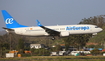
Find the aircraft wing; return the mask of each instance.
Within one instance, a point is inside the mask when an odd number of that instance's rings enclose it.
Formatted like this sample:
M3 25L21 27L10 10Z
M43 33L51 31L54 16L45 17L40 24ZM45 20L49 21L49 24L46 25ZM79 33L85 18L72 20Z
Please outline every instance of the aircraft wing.
M9 29L9 28L2 27L2 28L7 30L10 31L15 31L13 29Z
M42 25L41 24L38 20L36 20L37 22L37 26L41 27L42 28L51 36L59 36L60 34L60 32L46 27Z

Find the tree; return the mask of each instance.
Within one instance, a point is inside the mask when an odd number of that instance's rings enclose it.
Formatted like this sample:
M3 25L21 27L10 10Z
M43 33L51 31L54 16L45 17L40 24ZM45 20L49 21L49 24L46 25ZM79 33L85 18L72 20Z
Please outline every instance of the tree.
M18 50L22 53L24 50L24 39L20 38L22 39L19 39L18 44Z
M87 18L82 19L82 21L78 24L89 24L98 25L96 26L102 27L104 25L105 21L105 15L99 15L101 16L96 16L92 17L85 19Z
M31 49L32 55L39 56L44 56L42 55L46 56L50 55L50 50L44 49L46 48L34 49L35 48Z
M60 45L56 45L56 46L51 48L51 51L56 52L61 51L61 46Z
M91 51L91 54L96 55L100 54L100 51L97 49L95 49Z
M4 40L8 38L4 38L4 36L0 36L0 57L4 57L5 55L5 53L7 53L9 49L9 43L6 41Z
M78 49L80 49L84 47L89 40L89 38L93 35L89 34L83 34L79 35L71 35L68 37L63 38L65 43L66 49L67 51L70 46L74 47L78 47Z

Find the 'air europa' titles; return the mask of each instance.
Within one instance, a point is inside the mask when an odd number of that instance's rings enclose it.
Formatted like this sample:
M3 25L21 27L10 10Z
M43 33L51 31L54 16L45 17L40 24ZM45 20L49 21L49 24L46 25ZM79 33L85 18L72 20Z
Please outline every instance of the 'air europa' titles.
M91 28L88 26L79 26L81 27L71 26L72 27L67 26L66 29L67 30L87 30Z

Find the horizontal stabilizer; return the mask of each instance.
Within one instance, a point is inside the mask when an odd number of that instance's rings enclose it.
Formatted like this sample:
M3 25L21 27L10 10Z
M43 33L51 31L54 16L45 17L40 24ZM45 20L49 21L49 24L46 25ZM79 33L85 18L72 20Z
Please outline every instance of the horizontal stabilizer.
M2 28L7 30L10 31L15 31L13 29L9 29L9 28L2 27Z

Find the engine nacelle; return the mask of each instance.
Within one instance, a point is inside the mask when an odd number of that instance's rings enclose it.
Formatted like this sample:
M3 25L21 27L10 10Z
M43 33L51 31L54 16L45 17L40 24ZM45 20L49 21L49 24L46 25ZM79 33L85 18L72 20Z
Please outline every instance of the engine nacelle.
M69 32L62 32L61 31L60 36L69 36Z
M46 33L45 32L45 36L48 36L50 34Z
M15 30L15 33L18 34L22 34L21 30Z
M17 29L16 31L15 29L15 33L21 35L25 35L26 30L21 29Z
M97 33L93 33L92 35L97 35Z

